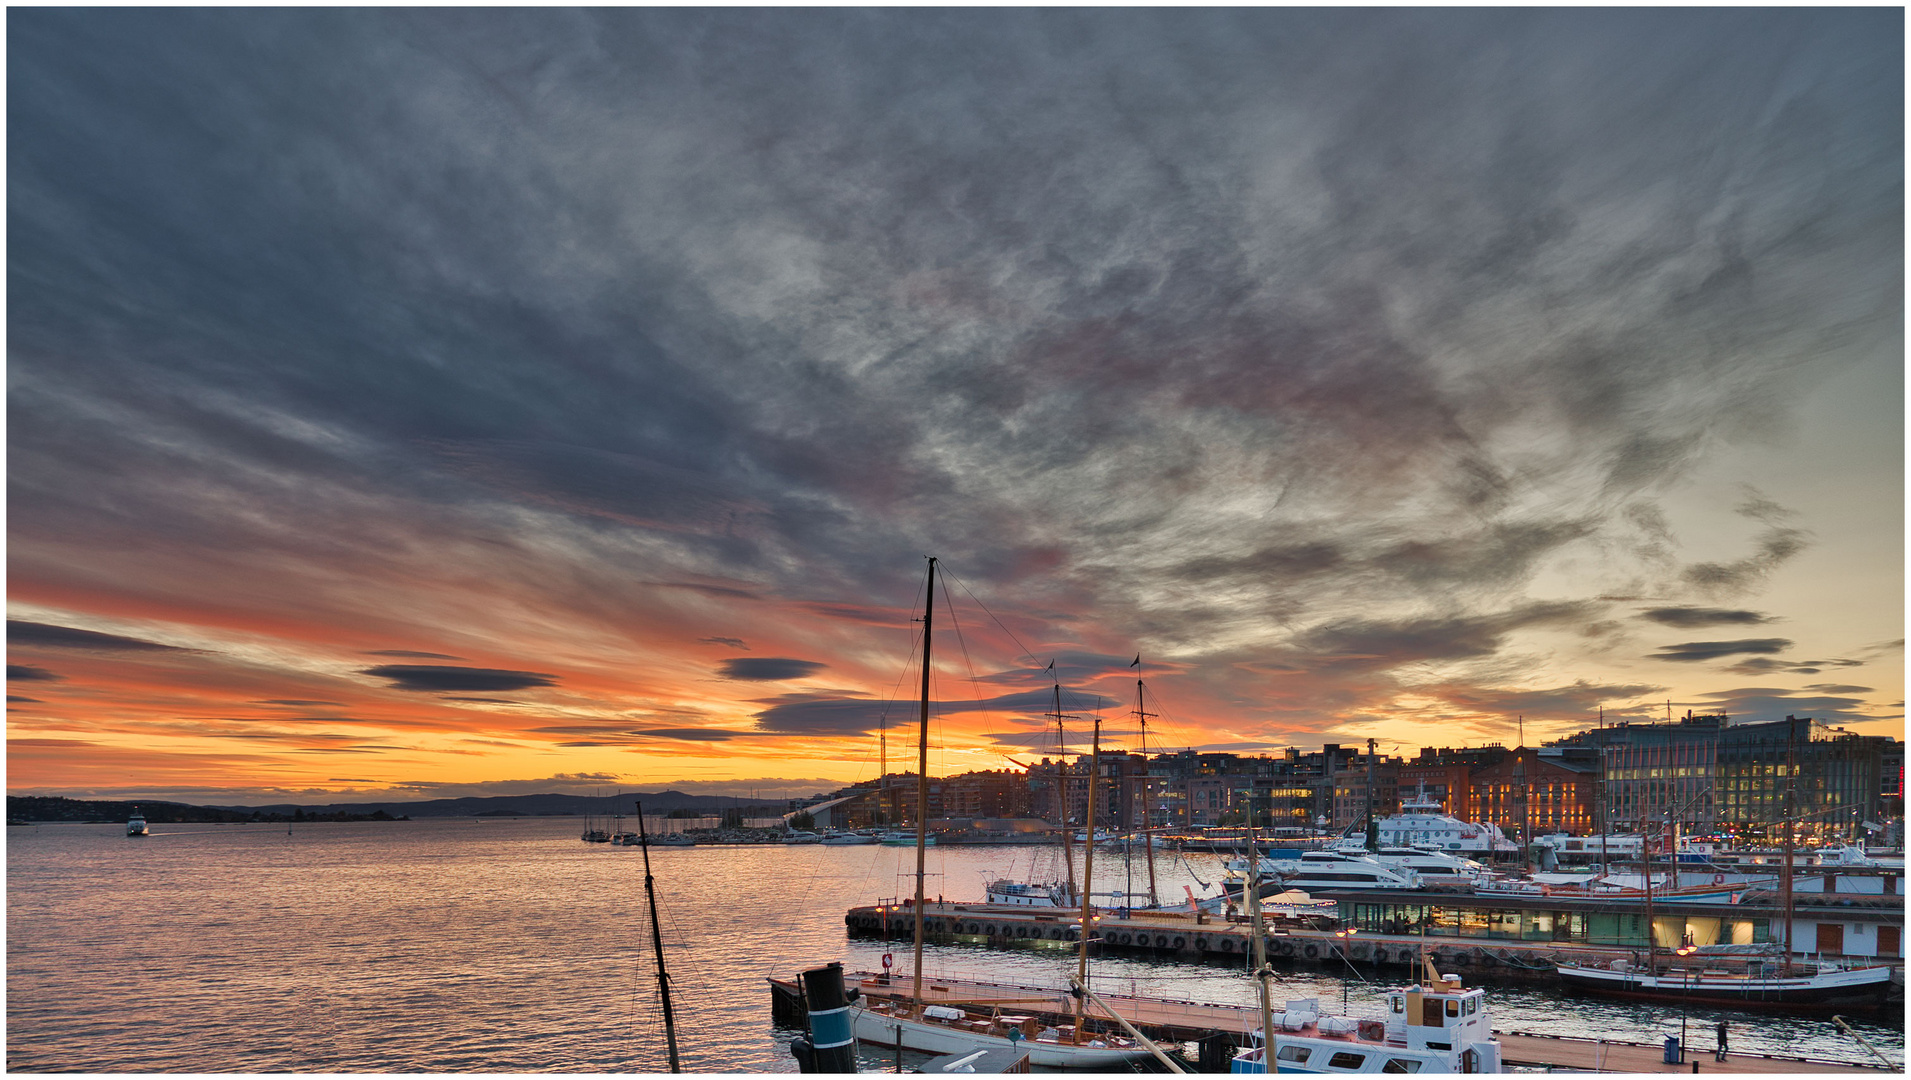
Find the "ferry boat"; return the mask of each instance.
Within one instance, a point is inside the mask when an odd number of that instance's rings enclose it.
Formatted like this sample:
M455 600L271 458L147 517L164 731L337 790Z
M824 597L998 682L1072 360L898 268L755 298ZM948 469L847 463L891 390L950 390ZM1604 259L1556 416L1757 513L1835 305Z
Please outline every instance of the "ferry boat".
M1437 974L1428 963L1425 982L1392 991L1387 996L1388 1011L1383 1021L1320 1015L1318 998L1287 1002L1286 1011L1272 1014L1273 1052L1277 1072L1323 1074L1352 1073L1495 1073L1504 1071L1500 1042L1494 1039L1482 989L1464 989L1458 976ZM1238 1054L1230 1066L1231 1073L1266 1074L1267 1046L1257 1045ZM1251 1032L1258 1043L1266 1037Z
M1384 846L1433 848L1453 852L1486 854L1518 852L1519 847L1507 839L1498 826L1491 823L1468 823L1443 813L1441 803L1423 793L1402 801L1400 813L1381 818L1375 823L1378 843Z
M126 826L126 834L130 837L144 837L148 835L148 824L142 813L136 807L130 816Z

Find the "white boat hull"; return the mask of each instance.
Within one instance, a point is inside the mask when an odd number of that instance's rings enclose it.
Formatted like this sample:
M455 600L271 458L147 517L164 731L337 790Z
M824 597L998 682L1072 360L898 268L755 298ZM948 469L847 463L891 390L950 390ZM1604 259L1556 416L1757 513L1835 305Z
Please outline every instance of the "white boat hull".
M1069 1068L1104 1068L1151 1057L1151 1053L1143 1048L1079 1045L1025 1039L1017 1041L1004 1037L892 1016L856 1006L852 1011L852 1027L858 1041L881 1046L896 1046L899 1038L904 1049L936 1054L964 1053L980 1049L1013 1049L1028 1053L1031 1063L1038 1066Z

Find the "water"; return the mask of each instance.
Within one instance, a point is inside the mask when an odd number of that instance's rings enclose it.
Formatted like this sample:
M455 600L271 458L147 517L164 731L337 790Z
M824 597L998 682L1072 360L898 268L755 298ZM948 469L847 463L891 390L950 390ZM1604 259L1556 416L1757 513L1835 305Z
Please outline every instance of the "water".
M274 826L156 825L146 840L126 839L121 825L8 828L7 1069L19 1072L661 1072L666 1064L639 850L579 842L576 819L456 820ZM879 968L883 943L846 941L841 917L848 906L911 892L915 849L806 846L652 850L684 1068L693 1072L795 1072L787 1044L798 1032L772 1026L766 978L841 958L851 970ZM1680 1031L1679 1008L1559 998L1533 990L1493 988L1489 997L1497 1029L1655 1041ZM1827 1020L1693 1009L1686 1018L1691 1043L1709 1049L1716 1019L1730 1021L1734 1051L1785 1053L1861 1064L1869 1055ZM1095 963L1097 990L1251 1004L1252 986L1236 967L1109 956ZM929 893L977 900L988 877L1050 867L1054 849L951 847L928 850ZM925 971L1062 987L1074 969L1073 955L927 945ZM1379 985L1302 966L1279 972L1277 998L1317 997L1331 1010L1378 1016ZM1164 896L1218 878L1218 857L1195 856L1158 869ZM1098 853L1097 888L1146 889L1146 873ZM1904 1028L1872 1019L1853 1025L1902 1068ZM893 1067L893 1055L867 1051L864 1068ZM909 949L892 945L901 970Z

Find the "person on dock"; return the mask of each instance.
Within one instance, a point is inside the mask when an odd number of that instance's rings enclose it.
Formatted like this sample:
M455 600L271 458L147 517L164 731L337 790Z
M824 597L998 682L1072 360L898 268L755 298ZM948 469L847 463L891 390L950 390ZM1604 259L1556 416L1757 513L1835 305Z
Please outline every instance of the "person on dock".
M1717 1046L1715 1060L1723 1063L1727 1057L1728 1043L1728 1027L1726 1021L1720 1019L1716 1026Z

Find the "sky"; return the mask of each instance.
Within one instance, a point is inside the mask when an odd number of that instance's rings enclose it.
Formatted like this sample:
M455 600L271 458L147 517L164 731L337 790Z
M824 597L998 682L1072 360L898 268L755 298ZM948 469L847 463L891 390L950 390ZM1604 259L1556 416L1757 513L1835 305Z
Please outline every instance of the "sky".
M10 9L8 22L8 792L230 804L644 789L799 797L913 764L926 556L937 557L931 773L1003 768L1055 752L1053 685L1061 685L1069 747L1142 748L1134 694L1146 682L1147 747L1267 752L1376 739L1382 751L1546 740L1607 721L1721 710L1749 721L1807 714L1863 734L1903 734L1904 16L1899 8L1490 10Z

